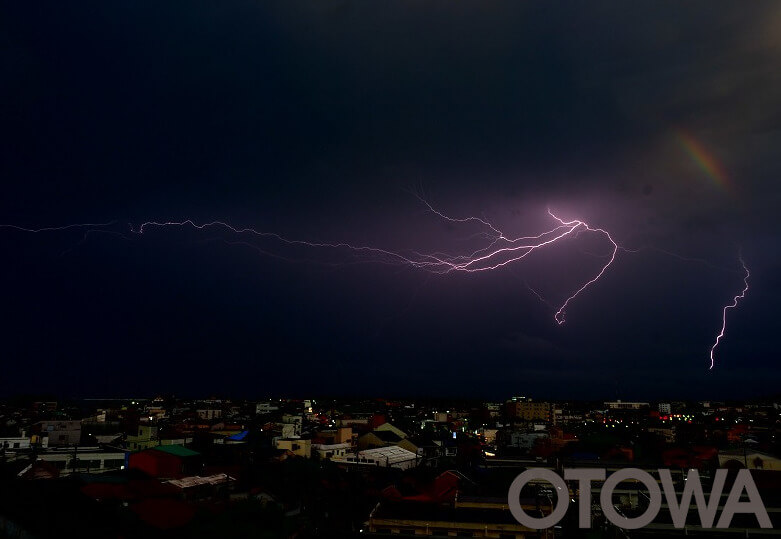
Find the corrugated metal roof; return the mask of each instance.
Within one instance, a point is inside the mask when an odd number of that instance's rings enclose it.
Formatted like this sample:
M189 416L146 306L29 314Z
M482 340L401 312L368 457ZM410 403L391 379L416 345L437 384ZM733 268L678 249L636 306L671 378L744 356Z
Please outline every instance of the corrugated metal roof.
M379 462L391 464L415 459L418 458L416 454L400 447L396 446L385 447L365 450L357 453L356 457L360 459L372 459Z
M230 481L236 481L233 477L228 476L227 474L222 473L204 477L198 476L192 476L174 480L166 481L170 484L183 489L203 485L217 485L226 483Z

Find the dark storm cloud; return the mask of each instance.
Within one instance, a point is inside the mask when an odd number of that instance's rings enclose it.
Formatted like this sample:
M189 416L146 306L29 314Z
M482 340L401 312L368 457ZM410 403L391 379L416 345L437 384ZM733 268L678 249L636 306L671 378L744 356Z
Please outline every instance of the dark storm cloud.
M422 191L441 209L455 215L482 215L514 235L549 227L546 206L608 229L627 247L660 247L734 270L739 247L752 267L752 292L730 321L732 331L723 348L725 369L744 377L755 368L778 380L767 335L778 330L771 313L781 298L777 244L781 134L781 8L776 2L570 2L332 2L250 2L15 4L0 19L0 66L6 83L0 87L0 116L6 145L0 148L0 171L6 185L0 208L0 221L33 226L86 220L225 219L301 238L344 240L396 249L464 249L475 229L440 222L425 213L408 190ZM126 365L145 357L162 365L157 386L204 387L203 372L214 357L246 375L245 389L270 389L290 362L300 362L300 377L279 391L317 388L325 364L337 369L335 391L383 379L387 390L416 391L437 380L452 387L472 375L489 392L511 392L516 385L565 386L582 394L645 389L641 374L667 363L685 365L685 377L700 371L722 308L740 282L740 275L650 251L622 255L602 280L570 307L564 327L523 285L531 284L555 305L585 278L608 246L598 240L492 275L433 277L407 270L362 264L340 269L274 260L226 242L236 238L187 232L117 242L112 237L7 239L6 249L20 254L2 275L15 284L6 301L18 318L6 331L6 354L69 378L67 364L95 370L106 356ZM679 132L686 132L726 174L721 186L680 143ZM104 378L129 389L153 387L141 374L117 380L112 366ZM89 392L103 376L79 377L80 391ZM704 378L718 392L729 384ZM487 361L497 370L475 373ZM54 261L45 252L68 252ZM19 366L21 379L33 373ZM268 253L281 246L263 243Z

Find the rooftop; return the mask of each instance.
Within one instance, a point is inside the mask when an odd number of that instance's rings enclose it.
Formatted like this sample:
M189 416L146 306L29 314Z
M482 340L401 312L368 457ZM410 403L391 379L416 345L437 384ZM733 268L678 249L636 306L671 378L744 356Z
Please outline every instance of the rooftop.
M175 444L173 445L162 445L151 448L154 450L163 452L177 456L182 457L188 457L197 456L201 454L188 448L187 448L182 445Z
M416 459L417 455L412 452L397 446L389 446L385 447L365 450L357 453L356 458L361 458L372 459L375 461L384 462L390 464Z
M167 483L183 489L204 485L217 485L226 483L231 481L235 481L235 479L223 473L203 477L199 476L193 476L167 481Z

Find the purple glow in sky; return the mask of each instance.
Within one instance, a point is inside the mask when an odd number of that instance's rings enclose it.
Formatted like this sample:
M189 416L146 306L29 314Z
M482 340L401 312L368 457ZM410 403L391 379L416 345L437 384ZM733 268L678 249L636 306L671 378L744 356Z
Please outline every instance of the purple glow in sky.
M136 227L130 226L130 231L139 236L154 228L189 227L198 230L220 228L237 235L248 235L276 240L284 244L309 248L343 250L362 256L368 257L367 262L404 266L439 275L454 273L479 273L493 271L514 264L520 264L531 255L568 239L577 239L582 233L595 234L604 238L610 245L610 253L597 272L566 297L555 309L554 320L559 325L564 324L567 307L587 289L603 277L610 266L615 262L619 249L628 253L635 253L640 251L621 247L606 229L591 226L580 218L567 220L556 215L551 209L546 210L556 225L537 234L525 236L511 236L487 219L475 216L452 217L435 208L425 199L418 197L430 213L447 222L456 224L477 223L484 231L472 236L485 240L486 244L475 250L463 253L449 253L438 251L423 252L415 250L405 251L395 251L376 246L354 244L347 242L322 242L288 238L278 233L261 231L248 227L237 227L225 221L217 220L201 223L189 219L178 221L147 221ZM116 221L106 223L73 224L40 228L26 228L14 225L0 225L0 227L31 233L64 231L76 228L88 228L82 241L92 232L105 232L121 235L104 228L114 225ZM744 298L748 288L749 271L741 256L740 261L745 273L743 291L734 297L732 302L723 308L722 327L710 351L710 369L714 368L714 351L725 336L727 310L736 308L740 299ZM530 292L541 301L549 305L548 301L526 283ZM685 260L698 260L680 256L658 248L660 252ZM279 255L261 251L274 257Z
M563 220L548 208L548 214L559 225L535 235L514 237L509 236L486 219L473 216L458 218L449 216L436 209L426 201L422 200L431 213L449 222L456 223L477 222L488 230L480 236L486 239L487 245L465 254L454 254L435 251L431 252L412 251L408 253L395 252L378 247L355 245L345 242L316 242L304 240L290 239L276 233L258 231L252 228L238 228L224 221L214 221L198 224L191 220L158 222L154 221L145 222L132 232L142 234L152 227L178 227L189 226L200 230L213 227L222 227L236 234L249 234L262 237L270 237L287 244L319 248L345 249L360 253L368 253L377 257L376 262L405 265L436 274L446 274L454 272L476 273L496 270L514 263L519 263L533 253L570 237L575 237L585 232L603 235L613 246L608 260L595 275L575 290L555 311L554 320L560 325L564 323L566 307L579 295L601 278L615 259L619 246L605 229L590 227L586 222L577 219ZM540 295L532 290L537 298L542 299Z

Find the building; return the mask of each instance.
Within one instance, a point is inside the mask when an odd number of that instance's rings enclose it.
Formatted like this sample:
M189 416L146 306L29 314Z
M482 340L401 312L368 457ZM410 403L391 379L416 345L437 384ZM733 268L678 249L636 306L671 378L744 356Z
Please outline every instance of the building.
M4 437L0 438L0 451L13 451L30 449L32 444L30 437L26 436L24 431L22 431L20 436L14 437ZM41 446L45 448L49 438L45 437L41 439Z
M292 425L292 434L288 434L287 436L300 436L302 431L303 418L301 414L291 414L285 413L282 417L282 425Z
M359 451L355 455L333 460L340 462L359 465L367 465L401 469L406 470L417 466L419 459L418 455L412 452L397 446L384 447Z
M663 438L666 443L675 443L675 426L670 426L668 427L649 427L645 430L649 433L651 433Z
M352 451L352 445L349 441L345 443L336 443L330 444L312 443L312 450L316 452L317 456L322 459L338 459L346 457Z
M143 424L138 426L138 429L131 435L127 435L125 442L127 448L133 451L139 451L153 447L159 444L158 435L158 427L150 425L145 425Z
M435 412L434 415L434 422L441 423L447 423L450 419L450 414L446 412Z
M506 445L510 447L513 447L524 450L531 450L534 446L537 440L547 439L550 435L546 432L526 432L512 431L509 436L509 439Z
M359 450L371 449L380 447L397 446L405 449L413 453L417 453L418 447L410 441L405 433L398 429L391 426L391 428L382 429L378 428L371 432L365 434L359 437L357 442L357 446Z
M311 458L312 446L312 440L299 438L278 438L275 442L275 447L281 450L285 450L297 456L307 458Z
M369 518L367 534L386 537L390 535L409 535L441 538L454 537L485 537L521 539L533 537L552 537L551 530L533 530L518 523L509 511L506 498L470 498L458 496L453 503L447 505L404 501L393 501L385 500L377 504ZM551 513L552 509L549 503L540 503L530 499L520 499L523 511L538 518Z
M51 465L59 471L61 476L73 473L100 473L119 470L124 468L126 464L126 452L117 450L107 450L96 447L76 447L72 448L50 448L37 454L37 459Z
M360 417L343 417L336 420L336 426L341 427L351 427L359 429L370 429L371 416L362 416Z
M482 435L484 442L489 445L492 445L496 443L497 434L499 429L491 428L482 428L479 430L479 434Z
M604 403L607 409L614 410L639 410L646 407L650 407L648 402L624 402L620 400L616 400L618 401L606 402Z
M260 415L263 414L268 414L279 410L279 407L271 404L270 402L260 402L256 404L256 414Z
M281 438L296 438L300 437L301 431L299 425L292 423L279 423L274 425L274 431L279 433Z
M501 412L501 404L499 403L486 402L483 405L486 410L490 418L496 418L500 416Z
M537 421L550 422L552 418L552 407L550 403L546 402L536 402L529 399L523 400L513 400L507 403L507 407L508 415L527 421Z
M669 403L659 403L658 406L658 410L660 414L664 414L669 415L671 412L671 404Z
M220 473L207 476L192 476L169 480L164 483L173 486L180 490L183 497L187 500L201 500L211 498L224 498L229 492L231 485L235 483L236 479L225 473Z
M316 437L321 443L330 444L352 443L353 435L351 427L342 427L334 429L328 429L322 430L317 433Z
M150 406L145 407L145 414L150 417L158 419L166 417L166 410L161 403ZM155 399L155 403L158 403L157 399Z
M129 455L129 469L138 470L152 477L159 478L179 478L189 475L197 474L201 467L200 453L189 449L181 445L167 445L156 447Z
M781 471L781 459L768 454L753 450L747 449L748 450L723 451L719 451L718 458L720 467L733 468L744 468L760 470Z
M199 418L203 420L211 420L220 419L222 416L222 410L217 408L206 408L202 409L197 409L196 413Z
M42 436L48 437L48 447L63 446L72 446L80 443L82 430L81 421L62 420L64 421L43 421L36 423L33 427L33 433Z
M341 427L337 429L330 429L321 431L316 434L312 441L312 448L320 459L325 459L338 458L345 457L353 449L353 442L352 429L349 427Z
M32 408L34 410L37 412L54 412L57 410L58 404L56 401L38 401L33 403Z
M761 529L754 514L738 512L732 517L728 528L702 528L700 518L693 499L683 529L675 527L666 498L664 499L660 509L653 520L641 528L619 535L633 539L658 538L689 536L718 538L741 537L752 538L778 535L778 531L781 526L780 487L778 472L771 471L753 470L751 474L770 520L772 528ZM703 489L708 499L707 505L714 516L713 524L719 521L731 492L731 486L727 485L722 489L720 499L713 500L710 493L712 486L708 479L701 479ZM613 491L623 498L628 494L630 503L644 510L647 506L648 495L643 488L631 492L632 486L629 484L624 488ZM677 501L681 499L685 484L684 477L673 475L674 494ZM593 488L592 499L599 498L598 488Z

